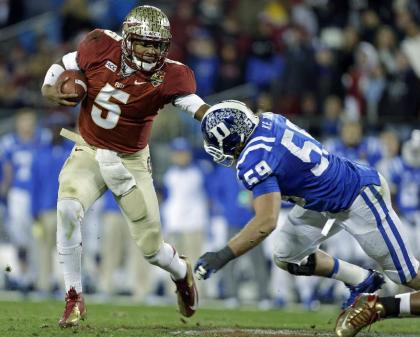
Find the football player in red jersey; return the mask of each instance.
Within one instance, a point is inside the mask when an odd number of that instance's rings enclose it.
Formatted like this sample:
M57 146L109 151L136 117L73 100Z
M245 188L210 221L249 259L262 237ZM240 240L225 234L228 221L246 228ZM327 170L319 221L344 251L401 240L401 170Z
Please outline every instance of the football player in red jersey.
M61 60L48 69L42 89L42 94L51 101L66 106L76 106L68 99L76 96L72 94L63 94L59 91L63 82L56 80L65 69L81 70L87 78L88 89L86 98L82 101L78 123L80 135L64 130L64 135L76 143L60 174L57 209L57 247L60 263L63 267L66 291L66 307L58 325L64 327L76 325L87 313L82 293L81 268L82 237L80 227L85 212L108 188L112 191L128 224L132 235L147 261L168 271L176 285L180 312L187 317L195 313L198 298L190 263L185 257L179 256L174 248L162 239L158 205L150 170L148 141L153 121L159 109L170 102L188 112L199 121L209 106L195 94L196 85L193 73L186 65L166 58L171 38L169 19L160 9L150 6L138 6L129 12L123 24L122 37L111 31L97 29L89 33L79 45L76 51L64 55Z

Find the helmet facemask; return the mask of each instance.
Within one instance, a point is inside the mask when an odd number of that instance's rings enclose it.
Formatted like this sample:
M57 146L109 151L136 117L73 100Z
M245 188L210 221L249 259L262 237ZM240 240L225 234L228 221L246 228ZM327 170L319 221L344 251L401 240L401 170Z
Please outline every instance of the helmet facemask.
M153 72L161 68L168 53L170 44L171 37L169 20L163 12L157 8L152 6L140 6L133 9L127 16L123 24L122 35L123 39L122 48L124 60L131 68L142 71L149 72ZM136 53L134 49L136 42L140 43L145 46L145 50L143 54ZM155 48L149 48L151 44ZM149 50L154 50L153 54Z

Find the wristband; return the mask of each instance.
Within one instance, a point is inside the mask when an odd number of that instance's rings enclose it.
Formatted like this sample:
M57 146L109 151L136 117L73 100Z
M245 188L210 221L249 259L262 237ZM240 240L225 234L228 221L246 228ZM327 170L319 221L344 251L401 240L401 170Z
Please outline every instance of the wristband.
M218 257L225 263L223 264L225 264L232 260L236 258L236 256L228 245L225 246L225 247L217 252Z
M44 83L43 81L43 86L46 85L54 85L57 81L58 78L65 70L61 65L57 64L52 64L50 68L48 70L45 76Z

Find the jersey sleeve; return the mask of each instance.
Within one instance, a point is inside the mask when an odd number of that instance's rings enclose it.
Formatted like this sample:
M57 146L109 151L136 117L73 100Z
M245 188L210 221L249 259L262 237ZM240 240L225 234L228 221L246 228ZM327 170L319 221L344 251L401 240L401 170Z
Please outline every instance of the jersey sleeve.
M275 176L269 176L264 180L257 184L256 184L252 190L254 199L259 196L262 195L274 192L281 192L280 189L278 182Z
M90 68L94 67L96 63L100 63L104 58L108 54L113 42L117 44L121 37L115 33L110 31L106 31L99 29L95 29L87 34L83 40L79 44L77 49L77 53L76 60L80 69L84 71L88 70Z
M190 94L194 94L196 91L196 83L193 71L187 66L180 63L175 65L174 66L174 72L171 72L165 92L165 96L167 97L167 101L169 102L173 101L176 97Z
M239 159L237 167L238 176L239 178L247 189L253 192L254 198L260 195L273 192L281 192L276 176L273 173L277 164L275 159L271 154L270 147L260 147L256 149L246 149Z

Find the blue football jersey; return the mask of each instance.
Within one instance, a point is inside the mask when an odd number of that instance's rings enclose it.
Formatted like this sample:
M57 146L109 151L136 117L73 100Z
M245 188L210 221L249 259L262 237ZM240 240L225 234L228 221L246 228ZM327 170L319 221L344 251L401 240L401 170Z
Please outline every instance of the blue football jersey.
M395 199L399 212L407 218L414 217L420 210L420 168L414 168L406 164L400 156L391 162L389 169L389 177L391 181L396 187L396 197Z
M383 155L383 147L381 143L378 138L372 137L364 137L358 145L353 147L350 147L343 143L343 141L339 138L334 139L324 143L325 148L329 151L335 154L346 158L352 161L355 161L362 164L366 164L375 167L378 162L382 159Z
M25 142L15 133L6 134L0 141L0 147L4 161L11 164L13 172L13 179L10 186L30 191L32 182L31 171L33 158L35 151L41 146L49 143L51 139L51 135L50 132L44 129L37 129L33 138L29 141Z
M269 113L260 114L259 124L242 151L237 163L237 174L247 188L253 191L254 197L271 192L281 192L282 198L293 202L311 210L320 211L337 212L348 209L363 187L371 184L380 185L379 175L375 169L354 162L327 152L320 143L303 130L282 116Z

